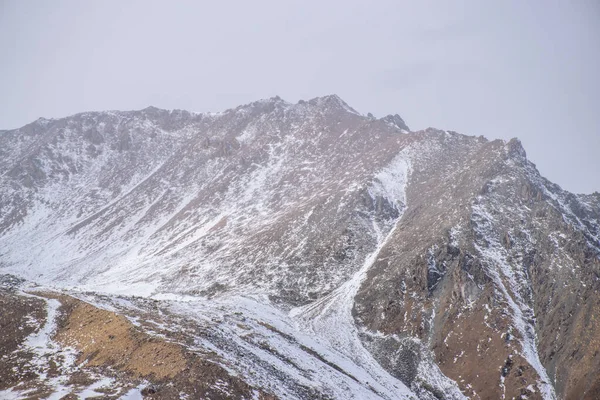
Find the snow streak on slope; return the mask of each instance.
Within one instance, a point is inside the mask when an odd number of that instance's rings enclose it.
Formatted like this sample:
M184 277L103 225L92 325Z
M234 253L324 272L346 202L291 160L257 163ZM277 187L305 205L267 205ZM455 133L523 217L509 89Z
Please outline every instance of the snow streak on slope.
M66 386L70 384L68 375L74 373L80 368L76 363L77 353L73 348L60 346L53 338L56 331L61 303L55 299L50 299L29 293L19 292L21 296L34 298L42 300L46 305L46 317L43 325L38 321L30 321L40 326L38 330L27 337L20 350L32 353L32 358L28 362L30 368L38 377L38 389L48 387L51 393L48 399L57 400L62 398L72 391ZM30 398L29 390L14 390L0 391L0 398L12 398L19 399ZM101 395L99 392L94 395Z
M476 223L476 232L480 235L480 239L474 242L475 247L488 263L487 273L494 281L502 296L508 305L514 326L521 337L521 344L522 350L521 354L536 371L540 379L537 385L545 399L551 400L556 399L555 391L547 372L540 360L537 348L535 327L531 322L535 317L532 307L527 304L521 293L525 292L526 278L522 271L515 271L512 266L508 263L505 249L497 239L493 225L494 218L483 201L472 206L473 214L473 219Z
M378 180L371 194L384 195L395 204L401 205L400 214L388 232L383 232L377 222L373 220L373 231L376 237L377 246L372 253L367 256L361 268L353 275L351 279L328 295L311 304L290 310L290 316L298 320L300 328L313 334L329 348L339 352L364 369L368 376L361 375L361 379L368 379L372 387L385 398L397 398L398 395L408 396L412 393L406 386L383 369L361 343L352 314L354 299L367 272L377 259L381 250L385 247L389 240L394 234L406 202L406 196L404 190L407 182L410 166L405 154L401 154L395 158L391 165L376 176Z
M34 355L32 361L37 367L41 374L45 375L45 371L50 368L48 358L55 355L59 346L52 339L56 329L57 325L58 310L61 305L59 301L55 299L46 299L41 297L23 293L23 295L43 300L47 305L47 313L45 323L38 331L27 338L23 346L31 350ZM72 368L75 358L75 352L70 349L65 349L62 353L66 360L61 364L63 368Z

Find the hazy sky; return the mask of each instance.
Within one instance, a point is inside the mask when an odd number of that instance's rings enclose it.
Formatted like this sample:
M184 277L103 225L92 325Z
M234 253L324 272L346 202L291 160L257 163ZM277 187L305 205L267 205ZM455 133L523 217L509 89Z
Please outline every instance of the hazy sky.
M493 138L519 137L543 175L575 193L600 190L600 2L596 0L558 1L482 1L264 1L10 1L0 0L0 129L17 128L42 116L50 119L88 110L139 109L150 105L199 111L217 111L277 94L290 102L335 93L359 111L380 116L398 112L413 130L433 127Z

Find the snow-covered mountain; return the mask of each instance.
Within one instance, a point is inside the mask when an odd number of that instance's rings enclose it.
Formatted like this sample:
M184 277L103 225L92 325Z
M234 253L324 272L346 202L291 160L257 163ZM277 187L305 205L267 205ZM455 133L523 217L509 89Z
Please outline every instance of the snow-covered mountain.
M335 95L290 104L276 97L210 115L150 108L139 111L88 112L61 119L40 119L18 130L0 131L0 270L51 288L67 289L72 296L135 319L131 313L141 307L130 296L151 297L179 318L163 323L178 331L184 321L195 321L211 334L201 340L192 333L186 339L198 351L214 351L218 364L250 384L280 398L398 399L405 398L595 398L600 395L600 194L574 195L541 177L517 139L506 142L433 129L412 133L399 115L377 118L361 115Z

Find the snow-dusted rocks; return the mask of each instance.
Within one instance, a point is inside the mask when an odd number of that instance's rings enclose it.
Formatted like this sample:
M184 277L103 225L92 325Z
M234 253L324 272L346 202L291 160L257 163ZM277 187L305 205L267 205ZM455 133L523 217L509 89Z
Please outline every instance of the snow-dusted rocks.
M57 120L40 119L18 130L0 132L0 269L44 285L116 295L153 297L184 318L216 318L220 311L234 316L206 327L212 334L197 343L198 349L214 351L227 369L258 387L266 387L270 377L277 383L268 390L281 398L310 398L318 395L339 398L561 398L600 391L598 325L600 270L600 198L566 193L540 176L518 141L494 141L431 129L412 133L400 116L365 117L334 95L291 104L276 96L211 115L151 108L138 111L85 113ZM245 330L262 339L259 343L245 336Z

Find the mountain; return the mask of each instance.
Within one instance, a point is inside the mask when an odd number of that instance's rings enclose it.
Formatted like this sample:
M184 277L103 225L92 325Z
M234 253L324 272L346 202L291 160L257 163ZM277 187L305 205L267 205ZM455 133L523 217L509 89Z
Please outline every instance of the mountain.
M200 364L208 398L458 399L463 398L595 399L600 391L600 194L574 195L541 177L518 140L493 140L434 129L412 132L398 114L380 118L362 115L333 95L292 104L276 97L210 115L150 107L139 111L88 112L61 119L40 119L15 131L0 131L0 273L4 273L4 304L16 304L11 326L22 326L4 348L41 360L29 386L75 394L74 372L91 374L87 365L96 365L95 377L123 382L123 391L145 385L144 396L173 399L175 386L181 396L200 396L187 383ZM149 352L186 355L150 372L97 346L109 336L121 340L127 360ZM0 393L25 393L20 381L3 381L0 373ZM60 385L48 379L49 357L59 366ZM43 332L43 358L28 341ZM14 361L17 369L30 372L31 363Z

